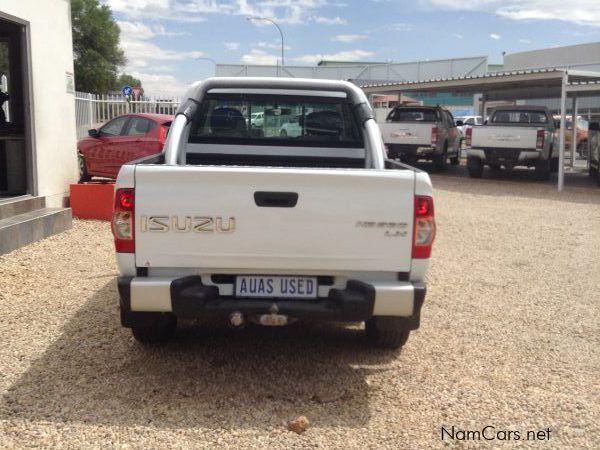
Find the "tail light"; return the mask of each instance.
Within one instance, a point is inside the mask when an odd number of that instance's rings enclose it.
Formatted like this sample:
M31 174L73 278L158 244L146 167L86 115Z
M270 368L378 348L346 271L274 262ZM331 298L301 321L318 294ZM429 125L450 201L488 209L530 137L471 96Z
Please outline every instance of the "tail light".
M436 228L434 214L434 207L433 198L429 196L416 196L414 210L414 229L412 255L412 259L426 259L430 257L433 243L435 238Z
M465 143L467 147L471 147L472 141L472 137L473 129L474 128L468 127L465 132Z
M539 130L537 131L536 148L538 150L543 150L544 146L545 137L545 133L544 130Z
M435 125L433 128L432 126L431 137L431 144L432 146L436 146L438 141L438 129Z
M135 202L135 190L132 188L117 189L115 196L115 200L113 212L112 229L115 241L115 248L118 253L135 253L135 235L134 224Z

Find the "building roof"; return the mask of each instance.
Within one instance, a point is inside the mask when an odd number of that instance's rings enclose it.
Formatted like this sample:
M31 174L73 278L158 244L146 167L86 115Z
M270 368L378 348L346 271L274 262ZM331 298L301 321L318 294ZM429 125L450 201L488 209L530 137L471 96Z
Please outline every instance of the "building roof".
M570 87L586 85L588 90L591 82L594 86L600 82L600 73L567 70L558 68L537 69L495 72L478 75L449 78L443 78L420 81L411 81L396 83L381 83L360 85L367 94L375 93L426 92L483 93L490 100L541 98L559 97L562 84L566 71L569 75Z

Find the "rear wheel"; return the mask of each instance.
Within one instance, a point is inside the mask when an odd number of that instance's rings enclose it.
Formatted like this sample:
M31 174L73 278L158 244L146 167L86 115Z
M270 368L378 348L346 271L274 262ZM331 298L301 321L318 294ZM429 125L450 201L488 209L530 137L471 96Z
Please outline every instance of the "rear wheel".
M409 337L410 331L402 329L383 329L377 326L377 322L372 319L365 321L366 335L370 342L377 347L389 349L398 349L405 345Z
M177 325L177 319L174 315L158 315L155 320L148 322L147 321L142 325L134 325L131 327L134 338L141 343L155 343L166 342L174 337Z
M448 159L447 152L447 144L446 144L443 151L441 155L434 155L433 158L433 162L434 166L437 171L442 171L446 169L447 157Z
M587 156L588 145L587 141L581 141L577 146L577 153L581 156L579 157L586 158Z
M450 157L450 163L455 166L460 164L460 154L462 145L461 143L457 149L456 154L457 155Z
M78 157L79 177L79 183L83 183L87 182L91 180L91 178L88 173L84 157L81 153L78 153Z
M473 157L467 157L467 167L470 178L481 178L483 173L484 165L480 158Z
M550 160L546 159L538 159L535 166L535 170L536 178L543 181L548 180L550 175Z

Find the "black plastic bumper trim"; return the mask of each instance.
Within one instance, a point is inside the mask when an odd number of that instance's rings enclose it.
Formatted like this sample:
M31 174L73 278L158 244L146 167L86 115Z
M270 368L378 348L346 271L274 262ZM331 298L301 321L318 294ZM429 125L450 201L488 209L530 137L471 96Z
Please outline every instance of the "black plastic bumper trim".
M239 311L247 315L266 314L276 312L294 317L345 322L357 322L372 319L376 291L373 285L357 280L349 280L345 289L330 289L328 296L310 300L259 298L245 299L219 295L218 286L207 286L203 284L200 276L194 275L173 280L170 287L172 310L172 314L181 318L218 317L227 317L231 312ZM413 314L408 317L377 316L378 326L385 328L400 328L411 330L419 328L420 322L420 312L425 299L426 287L425 283L413 283L414 293ZM154 316L158 313L131 312L131 282L134 277L118 277L118 288L120 296L121 318L123 326L129 326L134 319L137 323L146 316Z

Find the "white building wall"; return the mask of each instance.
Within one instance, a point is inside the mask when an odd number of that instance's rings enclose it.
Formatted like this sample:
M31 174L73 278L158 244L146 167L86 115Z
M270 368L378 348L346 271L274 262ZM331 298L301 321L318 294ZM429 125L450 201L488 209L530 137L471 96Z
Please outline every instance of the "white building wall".
M64 197L68 196L69 184L77 181L76 133L74 92L68 92L67 85L68 76L74 74L70 6L69 0L3 0L0 7L3 13L28 22L30 45L29 51L31 92L33 108L34 160L34 177L37 182L37 195L46 197L47 206L62 206Z
M516 70L550 68L569 68L577 70L594 71L600 71L600 42L591 43L551 48L517 53L505 55L503 70L509 71Z

